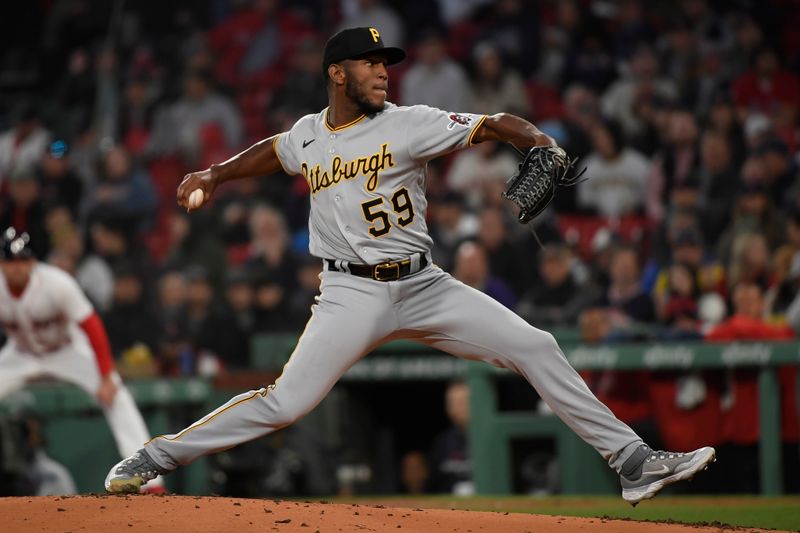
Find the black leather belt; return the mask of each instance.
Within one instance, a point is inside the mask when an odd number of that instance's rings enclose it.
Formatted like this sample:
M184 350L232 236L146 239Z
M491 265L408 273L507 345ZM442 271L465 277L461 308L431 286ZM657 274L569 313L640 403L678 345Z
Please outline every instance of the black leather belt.
M353 264L349 263L338 266L339 261L328 259L324 259L327 269L335 271L348 273L360 277L369 278L378 281L395 281L414 273L418 272L424 268L429 264L427 254L420 254L419 263L418 268L412 269L413 261L409 258L396 261L385 262L374 265Z

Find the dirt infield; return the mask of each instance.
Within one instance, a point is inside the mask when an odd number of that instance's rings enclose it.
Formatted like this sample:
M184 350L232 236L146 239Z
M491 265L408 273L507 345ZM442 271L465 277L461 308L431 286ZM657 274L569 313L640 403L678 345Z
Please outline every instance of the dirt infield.
M0 498L1 530L12 532L45 532L167 531L171 533L188 532L270 532L324 533L373 531L491 533L499 532L562 533L587 531L615 533L746 532L762 531L754 528L704 527L673 524L508 513L390 507L379 505L359 505L185 496L105 496Z

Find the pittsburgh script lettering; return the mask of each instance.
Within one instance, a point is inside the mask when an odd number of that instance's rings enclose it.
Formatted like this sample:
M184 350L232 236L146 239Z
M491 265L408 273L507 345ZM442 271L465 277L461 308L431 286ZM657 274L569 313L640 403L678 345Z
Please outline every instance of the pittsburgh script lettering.
M385 168L394 166L392 154L388 150L388 143L383 143L380 151L370 155L344 162L340 156L336 156L332 161L330 170L322 171L320 163L311 168L305 161L301 165L301 172L309 184L312 194L316 193L323 189L336 185L343 180L349 180L361 175L367 176L366 190L372 192L378 187L379 175Z

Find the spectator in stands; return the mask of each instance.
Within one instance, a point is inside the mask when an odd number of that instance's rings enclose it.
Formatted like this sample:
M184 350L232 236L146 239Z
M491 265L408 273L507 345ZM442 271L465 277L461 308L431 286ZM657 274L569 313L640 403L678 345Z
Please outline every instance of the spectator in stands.
M572 84L564 91L564 112L562 118L549 121L545 121L540 124L540 129L554 137L570 156L583 161L592 150L591 137L591 129L601 120L596 93L586 86L581 84ZM554 201L557 212L573 212L577 211L576 198L576 187L561 188Z
M124 88L119 111L119 137L122 144L135 156L139 156L147 146L151 133L155 110L155 105L158 95L157 82L147 74L141 73L129 77Z
M772 276L770 260L770 252L765 235L757 232L745 232L738 235L733 242L730 262L727 269L728 283L732 288L741 282L757 283L762 289L766 289L772 282Z
M605 13L615 30L608 33L613 41L609 47L616 52L617 57L622 57L629 52L631 43L649 43L656 31L647 20L642 0L623 0L615 4L615 8Z
M231 318L223 315L215 305L214 289L207 271L201 265L191 265L184 273L187 283L185 314L186 333L195 359L195 372L206 377L218 374L227 358L242 357L242 354L233 354L235 350L245 349L245 358L247 353L246 343L242 345L241 339L233 339L230 334L220 335L221 331L230 332Z
M671 20L664 31L662 39L657 44L665 77L674 81L681 100L688 105L693 104L697 96L697 78L700 71L700 51L698 47L697 36L692 32L691 21L681 17Z
M587 174L592 178L577 185L577 200L580 208L592 211L602 216L616 218L642 211L645 207L646 197L647 177L649 162L642 154L625 146L620 126L611 120L594 126L591 131L593 151L584 161L587 169Z
M662 150L655 155L647 184L647 212L650 218L656 221L662 220L665 215L666 208L670 207L673 189L683 186L691 180L695 180L700 161L697 145L699 130L695 117L689 110L680 110L671 111L668 118L666 143Z
M800 77L782 68L779 58L775 50L767 46L762 46L755 51L751 68L734 81L732 92L739 116L743 117L751 113L758 112L767 114L779 134L787 140L793 142L793 130L800 106Z
M468 206L473 209L479 208L482 201L482 194L485 183L491 181L498 181L505 184L509 177L515 173L519 164L518 158L516 158L497 142L481 142L473 149L459 152L454 158L446 176L446 180L449 188L465 196Z
M791 250L800 251L800 205L789 210L787 221L787 227L786 236L787 234L786 246L791 247Z
M113 297L113 273L108 263L96 254L86 251L86 243L77 226L72 223L60 226L53 236L53 250L50 257L55 259L49 262L60 267L73 275L81 288L99 312L106 312L110 307Z
M559 143L572 157L583 158L592 151L591 134L592 129L601 119L598 102L597 94L585 85L573 84L566 88L564 95L564 116L559 125L563 130L563 138Z
M738 178L734 164L731 143L725 135L709 128L702 136L700 148L700 165L698 172L700 184L702 228L707 242L716 242L722 233L730 217L730 208L734 204L737 192L737 184Z
M608 39L606 34L590 27L597 21L587 20L572 37L576 44L571 47L567 56L563 77L564 84L581 83L601 94L615 80L615 59L608 44Z
M208 335L217 336L220 330L215 323L213 304L214 300L214 291L206 269L200 265L191 265L183 271L187 284L185 307L184 313L187 333L193 344L197 349L201 346Z
M429 475L429 469L427 460L424 454L418 450L413 450L404 454L401 460L400 469L400 475L401 493L412 495L424 494L428 492Z
M91 241L90 247L94 252L99 260L104 261L112 271L121 265L134 269L137 275L144 285L144 290L146 297L152 292L151 281L154 277L154 269L151 257L143 247L141 241L134 236L133 228L128 227L125 221L113 220L99 220L92 223L89 229Z
M56 115L55 130L70 137L79 133L81 126L93 114L96 95L97 76L92 64L92 58L88 50L84 47L79 47L70 51L66 69L63 78L57 82L54 98L60 105Z
M86 205L87 215L94 219L120 220L134 230L145 230L151 223L150 219L157 206L158 199L149 175L135 165L126 149L120 146L111 149L104 155L101 180L88 191Z
M202 212L194 214L190 217L181 210L176 210L170 220L170 242L169 249L163 263L164 268L175 270L184 270L193 265L202 265L208 276L210 282L216 291L221 289L224 275L227 265L225 251L219 239L215 233L215 223L208 214Z
M715 98L705 119L704 132L712 132L723 136L728 142L730 150L730 159L734 167L739 166L747 154L745 137L742 125L737 118L734 104L726 92L720 92Z
M159 323L150 304L145 297L143 284L132 265L119 264L114 271L113 296L110 308L103 315L103 322L105 323L114 357L120 361L124 361L129 350L144 348L151 354L155 354L157 350Z
M771 322L780 323L786 322L788 309L800 290L797 276L800 272L800 248L796 248L790 244L785 244L773 253L770 262L771 283L765 294L765 303L767 320Z
M566 0L555 4L555 21L542 27L540 61L535 75L535 79L549 86L563 86L564 72L568 55L575 43L584 33L582 13L578 3L574 0ZM563 143L559 142L560 146L564 147Z
M772 203L767 187L761 182L746 180L748 166L754 166L758 164L754 161L748 163L743 170L745 180L740 184L739 193L728 224L717 245L717 255L723 262L731 258L733 244L741 234L754 232L762 233L766 237L769 250L773 250L784 241L786 226L785 217Z
M254 290L247 272L241 269L235 269L228 272L225 280L224 303L222 316L230 320L225 330L230 332L225 334L226 350L219 354L228 370L243 370L250 367L250 339L255 327L255 317L253 308L254 296Z
M462 381L456 381L450 383L447 387L445 395L445 410L450 423L449 427L435 437L430 456L431 478L431 488L433 492L442 493L450 493L460 495L470 495L474 493L474 485L472 479L472 465L469 453L467 435L470 417L470 391L468 385Z
M27 438L27 454L30 458L27 472L27 476L31 481L34 491L31 495L40 496L60 496L73 495L78 493L74 479L66 467L49 456L45 449L47 441L42 421L37 415L30 413L21 415L25 429L24 433Z
M725 486L729 492L751 492L758 487L758 467L757 452L760 433L758 405L758 368L737 368L729 371L730 389L726 408L723 413L723 440L727 445L724 454L737 464L736 473L730 475ZM789 326L772 326L764 320L765 305L763 289L756 283L744 280L733 287L734 315L711 331L706 338L712 342L725 342L749 340L787 340L795 337L794 331ZM785 366L778 369L781 405L781 439L784 443L783 454L784 472L796 472L800 467L800 457L797 452L800 434L797 398L797 370L795 366ZM796 476L786 476L784 482L788 490L797 491L800 487Z
M39 173L41 189L41 198L46 210L59 206L67 206L73 218L77 218L82 197L83 189L83 182L71 167L70 160L68 156L68 144L62 140L58 140L50 144L48 149L42 157L39 167Z
M319 42L315 37L307 36L299 41L293 51L284 81L277 87L269 108L275 110L281 109L288 110L299 116L325 108L327 104L327 93L324 79L320 76L320 69L322 50ZM279 131L283 129L275 128Z
M598 300L598 305L611 308L614 312L625 318L630 322L653 322L656 318L653 302L649 294L643 292L641 282L641 275L637 251L633 248L628 246L619 246L612 253L610 269L610 285L608 289Z
M422 32L415 46L416 58L402 78L400 92L400 100L403 105L423 104L442 109L454 111L469 110L466 103L467 94L467 76L463 68L448 56L447 43L443 35L436 30L431 29Z
M490 265L486 250L478 243L471 241L465 241L457 248L453 272L453 276L464 284L479 290L490 296L512 310L516 304L516 297L510 287L490 270Z
M283 214L275 208L259 205L250 210L249 225L251 238L250 251L245 267L256 273L266 272L268 276L281 286L283 291L291 291L295 286L296 280L297 260L290 248L290 238Z
M509 112L524 117L530 116L531 111L523 81L518 73L504 65L503 58L497 47L489 42L481 42L475 46L472 55L473 67L472 76L468 88L466 103L466 109L473 113L490 114L500 112Z
M573 256L568 247L562 244L550 244L539 255L539 281L523 296L517 308L517 313L534 326L546 329L576 325L580 312L599 296L596 288L578 285L572 274Z
M180 155L186 163L198 164L212 160L222 152L236 149L242 142L242 122L238 111L228 99L214 90L210 73L203 71L192 71L187 74L184 83L184 92L182 97L157 113L146 153L153 156L172 155Z
M0 417L0 435L3 453L0 459L0 496L60 496L77 494L75 483L70 473L65 467L48 456L45 451L45 438L42 424L37 415L24 411L16 413L10 413Z
M249 251L249 245L251 238L249 224L250 209L260 203L261 191L257 179L243 179L231 183L231 187L222 193L214 205L214 209L219 226L217 231L219 238L226 248L230 262L237 265L244 261ZM236 253L232 254L235 249Z
M280 0L253 0L248 2L239 4L240 10L212 29L208 35L209 44L219 59L216 72L220 79L226 83L235 86L248 82L257 82L273 87L280 82L285 59L291 57L292 44L310 30L305 23L289 9L281 9Z
M431 218L429 233L434 242L432 250L433 262L447 271L452 271L457 247L462 240L473 237L477 233L479 222L475 216L465 211L465 199L461 194L451 191L444 194L441 198L433 199L429 205L429 214Z
M612 330L612 316L607 308L597 307L588 307L579 313L578 324L582 342L588 344L598 344L605 342Z
M162 273L158 279L158 291L157 295L158 305L158 318L162 326L161 330L179 329L183 329L182 323L185 316L185 309L188 292L188 284L185 275L180 271L168 271Z
M50 141L50 133L41 125L39 113L35 105L25 103L16 110L16 117L12 128L0 134L0 191L11 173L16 169L32 169L38 164Z
M698 302L701 295L710 293L727 294L725 270L705 249L701 233L696 227L692 226L678 230L671 235L668 243L670 259L669 266L680 265L690 271L694 277L693 284L696 288L697 292L694 297ZM671 297L672 284L671 267L660 268L656 277L652 292L658 314L663 320L665 310ZM682 290L683 296L688 296L685 283Z
M404 46L406 32L402 18L397 14L393 8L389 7L381 0L356 0L343 2L343 19L337 30L349 27L370 27L377 28L380 32L382 41L388 46Z
M735 80L747 71L752 65L752 61L757 51L765 43L764 31L752 14L745 12L739 12L734 20L731 37L733 42L726 43L726 56L724 60L728 80Z
M619 121L626 139L632 140L643 134L645 125L639 114L640 106L657 98L672 102L677 96L677 87L673 81L661 76L659 60L652 48L645 44L639 44L633 52L629 60L629 73L616 81L606 90L601 99L601 107L604 116Z
M160 375L168 376L191 375L194 371L194 355L192 351L186 325L186 304L188 297L188 283L184 273L176 271L166 271L158 278L158 313L159 329L157 355Z
M255 332L261 333L280 332L296 332L294 326L286 308L289 288L278 278L276 272L263 271L259 274L255 274L254 297Z
M460 23L468 22L478 12L484 7L492 3L494 0L437 0L436 2L438 9L441 13L442 22L449 26L456 25Z
M7 177L8 187L8 194L5 198L0 194L0 227L14 227L29 234L31 238L31 246L37 258L45 258L50 251L50 243L45 224L46 211L41 198L41 186L40 181L33 167L15 166L13 170Z
M800 254L796 253L793 258L788 277L789 281L795 289L795 297L786 310L786 322L792 327L796 333L800 333Z
M589 251L587 264L590 272L587 281L605 292L610 285L610 278L611 260L614 250L620 243L620 239L618 235L607 228L600 228L593 236L589 246ZM570 236L566 235L569 243ZM579 249L576 256L580 253Z
M659 320L669 328L666 333L667 338L674 339L699 339L698 300L700 293L698 282L698 275L687 263L674 263L667 269L667 281L668 285L666 293L654 299Z
M489 259L490 270L492 274L501 280L519 296L530 284L530 266L535 260L535 246L530 239L524 240L516 240L509 232L509 224L518 224L514 221L508 221L503 210L486 205L479 214L479 225L476 242L481 245L486 252Z
M786 207L789 203L787 199L790 198L790 191L800 180L800 172L797 161L792 157L785 142L776 138L767 140L756 148L755 154L760 161L764 174L763 180L769 189L774 204L779 207Z
M536 11L537 5L521 0L500 0L493 3L476 37L477 41L491 42L496 50L504 59L507 65L522 76L526 78L533 72L539 61L540 24Z

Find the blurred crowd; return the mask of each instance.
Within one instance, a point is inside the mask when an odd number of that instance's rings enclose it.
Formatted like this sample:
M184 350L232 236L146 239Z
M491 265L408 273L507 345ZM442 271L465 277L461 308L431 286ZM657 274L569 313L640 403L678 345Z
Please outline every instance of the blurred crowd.
M121 372L130 376L206 374L249 366L249 342L253 334L302 331L319 286L320 261L307 255L308 186L302 177L280 175L225 184L208 208L189 216L175 208L174 190L186 172L207 167L323 108L328 101L320 67L324 40L341 26L375 26L387 44L405 46L410 58L390 71L390 100L402 105L425 104L450 110L483 113L509 112L528 118L586 166L588 180L559 192L555 203L528 228L519 225L500 194L520 159L507 147L488 142L428 164L428 226L435 242L434 261L464 282L487 293L540 328L579 328L584 341L788 339L800 328L800 76L800 5L790 0L646 2L642 0L395 0L224 0L121 3L83 0L41 0L5 6L8 42L0 52L0 224L29 232L38 257L72 273L103 316ZM752 447L758 438L756 371L628 376L605 374L586 376L601 398L630 423L659 417L662 442L673 450L720 442ZM797 444L798 433L795 368L781 369L784 442ZM694 437L669 421L696 416Z

